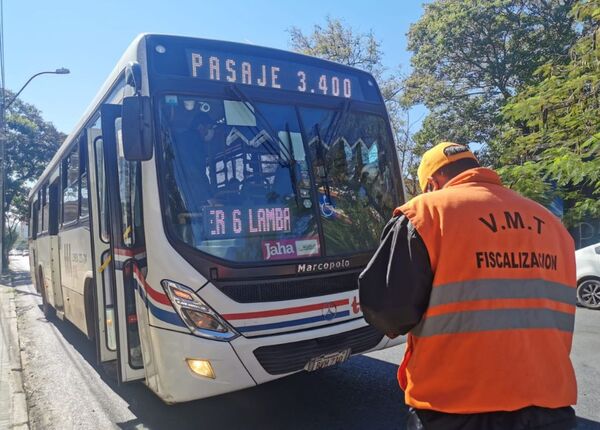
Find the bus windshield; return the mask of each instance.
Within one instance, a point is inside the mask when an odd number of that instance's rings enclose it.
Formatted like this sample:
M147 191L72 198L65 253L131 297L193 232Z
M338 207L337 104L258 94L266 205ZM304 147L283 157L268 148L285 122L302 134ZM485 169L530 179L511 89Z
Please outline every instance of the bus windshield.
M159 111L161 174L166 205L166 225L175 239L210 255L235 262L258 262L344 255L372 250L377 246L380 233L394 206L391 162L394 152L384 119L376 115L356 112L346 105L338 110L317 108L296 108L292 105L252 102L241 97L233 100L177 95L161 96Z

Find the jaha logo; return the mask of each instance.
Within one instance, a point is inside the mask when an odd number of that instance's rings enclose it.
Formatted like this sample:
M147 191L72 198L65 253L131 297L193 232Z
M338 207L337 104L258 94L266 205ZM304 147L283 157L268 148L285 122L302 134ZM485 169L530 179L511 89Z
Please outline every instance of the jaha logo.
M264 260L276 260L298 258L303 258L320 254L319 253L319 244L317 239L309 238L305 238L301 239L285 239L265 241L262 242L262 252Z
M263 258L267 260L284 259L296 256L296 252L295 247L293 243L284 243L288 241L263 241Z

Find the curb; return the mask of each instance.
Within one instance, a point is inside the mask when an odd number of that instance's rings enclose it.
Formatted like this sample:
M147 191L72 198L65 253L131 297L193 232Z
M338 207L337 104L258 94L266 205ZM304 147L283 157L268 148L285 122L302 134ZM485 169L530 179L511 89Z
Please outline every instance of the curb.
M21 348L17 324L17 319L15 299L15 291L13 286L7 285L7 280L0 280L0 328L3 332L3 336L8 342L8 359L10 370L10 376L8 379L9 390L11 394L9 429L14 430L29 430L29 420L27 404L22 375Z

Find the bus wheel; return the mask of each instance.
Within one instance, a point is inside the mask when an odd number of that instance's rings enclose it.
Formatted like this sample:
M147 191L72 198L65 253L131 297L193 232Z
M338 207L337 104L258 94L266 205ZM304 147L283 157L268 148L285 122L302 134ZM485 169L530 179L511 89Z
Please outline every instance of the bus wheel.
M88 339L93 340L95 339L95 334L96 330L95 323L95 314L94 300L95 284L93 280L87 280L84 287L85 314L86 321L87 335Z
M42 310L47 320L53 320L56 315L56 311L49 303L47 299L47 291L45 287L45 284L42 270L40 267L39 274L39 278L40 292L42 299Z

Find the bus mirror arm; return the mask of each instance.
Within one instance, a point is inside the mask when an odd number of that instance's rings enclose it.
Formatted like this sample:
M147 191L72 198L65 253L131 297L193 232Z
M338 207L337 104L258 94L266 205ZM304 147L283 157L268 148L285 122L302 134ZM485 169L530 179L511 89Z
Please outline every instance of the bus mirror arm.
M125 71L126 77L126 83L134 89L136 95L139 95L142 89L142 73L140 64L137 62L130 62L127 66Z
M150 98L146 96L137 96L124 97L122 107L122 127L123 149L125 159L129 161L146 161L152 158L153 153Z

